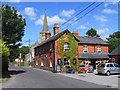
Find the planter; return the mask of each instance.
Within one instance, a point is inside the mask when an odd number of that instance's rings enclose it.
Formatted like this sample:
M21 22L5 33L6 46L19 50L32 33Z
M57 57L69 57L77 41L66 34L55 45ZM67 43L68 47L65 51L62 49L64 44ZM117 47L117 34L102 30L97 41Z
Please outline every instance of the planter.
M15 65L13 66L18 67L18 64L16 63L13 64Z

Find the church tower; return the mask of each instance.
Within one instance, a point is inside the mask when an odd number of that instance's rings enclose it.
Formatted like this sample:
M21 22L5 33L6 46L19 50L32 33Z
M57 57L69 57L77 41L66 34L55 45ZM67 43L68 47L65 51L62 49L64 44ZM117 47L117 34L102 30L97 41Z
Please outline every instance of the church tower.
M48 32L48 28L47 19L46 10L45 8L45 13L43 26L42 32L40 32L40 43L45 40L46 40L46 32Z

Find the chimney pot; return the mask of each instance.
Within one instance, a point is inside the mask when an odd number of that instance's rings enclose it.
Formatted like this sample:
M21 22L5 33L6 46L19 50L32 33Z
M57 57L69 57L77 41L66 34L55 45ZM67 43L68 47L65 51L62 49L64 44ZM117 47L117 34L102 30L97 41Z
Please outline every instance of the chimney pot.
M58 34L59 32L59 26L56 22L54 25L54 29L53 27L54 31L54 35Z
M79 33L77 31L73 31L72 35L73 34L75 36L79 36Z

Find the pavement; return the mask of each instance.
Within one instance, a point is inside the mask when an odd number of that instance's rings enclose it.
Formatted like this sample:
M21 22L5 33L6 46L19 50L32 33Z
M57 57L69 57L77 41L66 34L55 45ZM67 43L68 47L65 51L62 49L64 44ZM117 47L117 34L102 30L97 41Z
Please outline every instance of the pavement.
M71 78L67 76L66 76L63 74L56 74L49 71L33 68L25 67L24 67L11 67L10 66L9 71L13 73L12 79L11 77L7 82L2 83L2 88L109 88L108 86L104 85L94 84L96 83L81 80L79 79ZM82 77L80 78L85 78L83 77Z
M69 77L74 78L76 79L85 81L97 84L101 85L105 85L112 88L120 88L119 83L120 85L120 76L118 74L114 74L109 76L103 75L98 75L96 70L95 72L94 70L94 73L79 73L78 75L77 71L75 74L61 73L58 73L58 74Z

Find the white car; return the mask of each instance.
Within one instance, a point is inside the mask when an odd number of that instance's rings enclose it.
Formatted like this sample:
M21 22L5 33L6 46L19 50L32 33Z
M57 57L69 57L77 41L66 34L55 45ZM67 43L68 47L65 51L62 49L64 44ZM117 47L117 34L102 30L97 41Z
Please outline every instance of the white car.
M108 76L111 74L116 73L120 73L120 65L119 65L115 63L103 63L99 65L98 66L97 70L98 74L106 74Z

